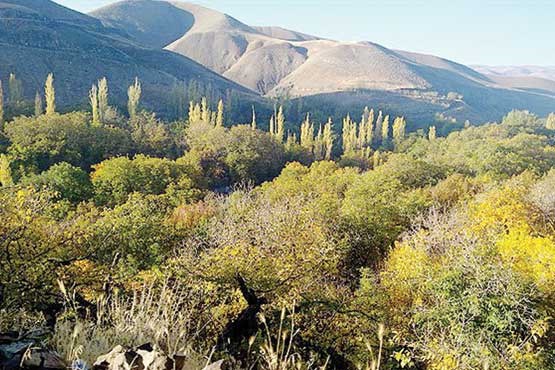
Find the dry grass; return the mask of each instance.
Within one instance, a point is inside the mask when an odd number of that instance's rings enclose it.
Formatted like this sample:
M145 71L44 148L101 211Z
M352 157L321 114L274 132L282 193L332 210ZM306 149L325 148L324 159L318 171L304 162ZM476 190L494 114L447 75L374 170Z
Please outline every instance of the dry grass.
M115 295L109 303L100 299L97 318L89 320L77 319L71 314L59 320L51 344L67 361L83 360L88 364L93 364L97 357L110 351L117 345L136 346L151 342L168 355L180 354L185 355L190 359L192 368L202 368L205 362L200 354L195 351L194 344L208 322L203 322L204 315L200 313L202 297L200 293L178 285L172 286L166 283L161 286L150 285L136 292L130 297Z

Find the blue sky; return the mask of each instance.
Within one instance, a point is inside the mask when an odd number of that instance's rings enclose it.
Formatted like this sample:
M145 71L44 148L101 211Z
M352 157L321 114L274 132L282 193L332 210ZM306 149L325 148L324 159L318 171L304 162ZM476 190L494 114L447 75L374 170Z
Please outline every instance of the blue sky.
M366 0L329 1L289 0L199 0L194 2L229 14L249 25L276 25L337 40L352 41L366 40L378 43L390 48L433 54L467 64L510 65L534 65L555 66L555 0L426 0L384 0L380 1ZM65 6L85 12L116 1L110 0L55 0Z

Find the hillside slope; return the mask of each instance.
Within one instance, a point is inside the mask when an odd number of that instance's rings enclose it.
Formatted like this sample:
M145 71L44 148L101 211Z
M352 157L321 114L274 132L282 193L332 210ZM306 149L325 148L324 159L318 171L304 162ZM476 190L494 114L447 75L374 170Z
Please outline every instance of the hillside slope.
M175 36L180 28L188 28L181 36L164 47L168 50L189 57L212 70L252 90L269 97L286 97L293 98L326 96L326 105L333 96L350 96L354 106L379 104L383 99L375 99L380 91L393 98L389 107L398 108L395 102L411 100L410 107L420 107L418 114L428 111L427 120L443 113L458 119L491 120L512 109L526 108L543 115L555 109L555 99L544 91L533 89L492 78L460 64L438 57L388 49L370 42L343 42L324 39L277 27L251 27L228 15L195 4L174 1L170 3L148 0L135 0L116 3L92 13L105 23L114 18L115 13L120 21L119 25L130 34L134 34L136 28L147 29L152 28L153 18L145 19L144 7L161 8L155 14L167 11L169 5L178 16L193 20L193 25L186 22L168 33ZM146 42L144 37L137 37L138 42Z
M5 81L9 73L14 73L22 80L26 98L32 99L37 91L41 91L47 74L51 72L55 75L58 107L86 104L89 89L94 82L105 75L109 80L111 96L114 104L124 105L126 101L127 86L138 76L143 83L143 102L148 107L159 109L169 99L168 92L179 82L196 81L224 94L227 89L255 98L255 94L207 69L203 66L183 56L163 50L145 48L132 41L121 31L104 27L97 19L68 9L48 0L0 0L0 43L2 50L0 54L0 77Z

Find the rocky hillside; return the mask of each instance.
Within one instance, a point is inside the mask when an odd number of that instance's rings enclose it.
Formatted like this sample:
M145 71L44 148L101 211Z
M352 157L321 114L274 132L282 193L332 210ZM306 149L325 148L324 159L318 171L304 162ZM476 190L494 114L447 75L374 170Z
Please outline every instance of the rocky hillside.
M196 81L224 94L228 90L232 90L256 100L255 94L182 55L159 49L149 48L165 37L161 31L142 46L120 30L106 27L97 19L68 9L48 0L0 0L0 44L2 48L0 55L0 76L6 84L9 73L15 73L22 81L26 98L33 99L37 90L41 90L47 74L51 72L55 74L58 107L86 104L88 92L93 82L104 76L108 77L113 104L125 105L127 88L137 75L142 82L144 102L146 106L159 109L169 99L168 92L179 82ZM178 19L174 24L183 24L184 19Z

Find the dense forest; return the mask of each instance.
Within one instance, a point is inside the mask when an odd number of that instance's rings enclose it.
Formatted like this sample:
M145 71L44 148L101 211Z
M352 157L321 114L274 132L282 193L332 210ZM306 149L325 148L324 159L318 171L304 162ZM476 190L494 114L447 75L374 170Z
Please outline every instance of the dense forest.
M24 101L15 75L5 90L0 86L0 332L45 329L45 343L71 363L90 364L117 345L136 346L152 343L169 355L184 354L190 369L202 369L206 363L224 358L229 368L282 370L295 369L555 369L555 113L543 119L525 111L511 111L502 121L479 125L453 123L410 131L404 118L368 108L337 121L315 121L307 111L301 123L287 118L288 107L277 104L270 118L257 116L255 107L248 111L249 122L232 122L226 113L230 103L223 98L197 98L183 104L183 119L170 123L141 108L141 84L138 80L128 88L129 103L125 113L109 105L109 81L102 79L90 89L90 110L57 113L54 75L50 75L34 103Z

